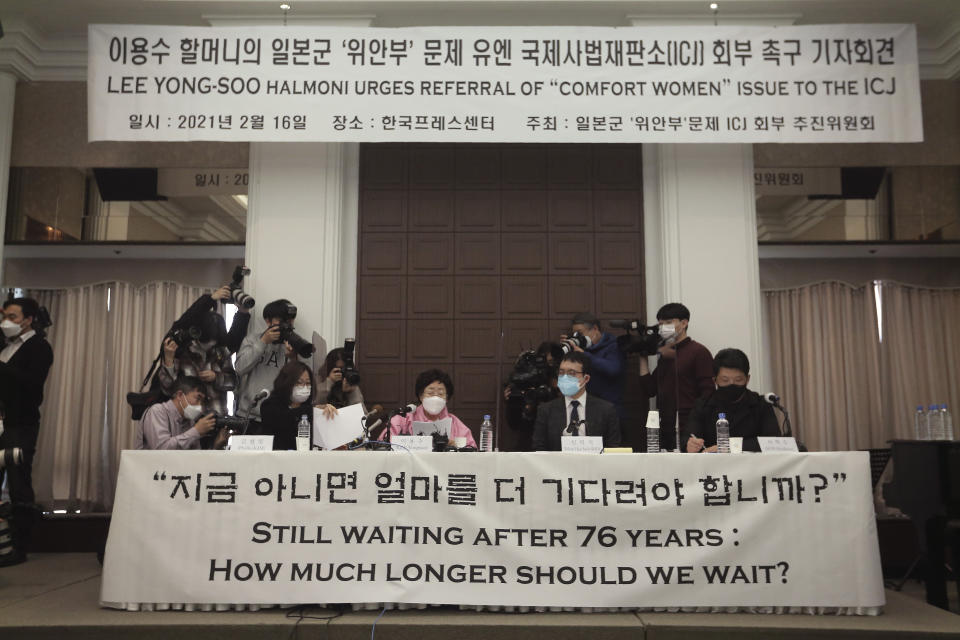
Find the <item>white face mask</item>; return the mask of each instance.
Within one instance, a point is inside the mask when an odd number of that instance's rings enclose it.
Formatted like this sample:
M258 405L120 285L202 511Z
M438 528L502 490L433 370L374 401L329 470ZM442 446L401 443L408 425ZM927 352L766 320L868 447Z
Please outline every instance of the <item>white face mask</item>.
M6 318L0 325L0 329L7 338L11 338L20 334L22 329L20 325Z
M296 403L302 403L309 399L311 388L309 385L298 385L293 388L291 396L292 401Z
M665 342L669 342L676 338L676 330L674 324L667 324L665 325L660 325L659 330L659 335Z
M441 397L433 396L427 396L422 401L422 405L427 413L433 415L437 415L442 412L446 404L446 399Z
M202 405L198 404L196 405L188 404L185 398L184 399L183 414L186 419L192 422L200 418L203 412Z

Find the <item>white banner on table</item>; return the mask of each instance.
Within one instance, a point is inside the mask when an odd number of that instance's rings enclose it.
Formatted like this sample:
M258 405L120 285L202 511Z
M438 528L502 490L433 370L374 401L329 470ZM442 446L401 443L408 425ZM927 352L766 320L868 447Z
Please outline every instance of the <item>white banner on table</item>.
M253 453L124 451L103 571L101 602L122 608L129 603L273 603L377 602L570 607L735 607L780 606L873 608L885 605L867 453L772 454L759 456L516 454L421 453L416 455L337 452L298 454L294 452Z
M915 25L843 24L795 26L522 27L477 27L369 28L288 26L206 27L138 25L89 25L88 140L165 141L202 140L238 141L645 142L735 143L784 142L914 142L923 140Z

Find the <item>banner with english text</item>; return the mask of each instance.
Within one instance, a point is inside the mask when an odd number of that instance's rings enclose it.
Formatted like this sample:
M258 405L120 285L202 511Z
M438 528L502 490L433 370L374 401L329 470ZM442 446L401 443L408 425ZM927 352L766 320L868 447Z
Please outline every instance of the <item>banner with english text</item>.
M296 26L209 27L95 24L88 27L88 138L92 141L235 141L703 143L912 142L923 140L915 25L877 24L781 26L532 27L463 27L383 28Z
M661 607L782 608L838 613L879 613L884 600L867 453L757 454L538 454L314 452L168 452L124 451L102 577L101 604L119 608L166 603L272 604L393 602L479 606L657 608Z

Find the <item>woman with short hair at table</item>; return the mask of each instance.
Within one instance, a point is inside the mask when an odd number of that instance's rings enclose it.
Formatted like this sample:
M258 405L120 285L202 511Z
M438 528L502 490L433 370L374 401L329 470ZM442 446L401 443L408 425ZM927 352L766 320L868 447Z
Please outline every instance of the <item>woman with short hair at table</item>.
M419 374L415 383L415 392L420 402L415 411L404 416L394 416L390 421L389 435L412 435L412 422L435 422L448 418L452 419L448 436L449 440L455 442L457 438L464 438L466 447L476 448L476 442L470 429L453 414L447 410L447 404L453 396L453 382L448 374L438 369L429 369ZM388 431L384 430L380 437L381 440L386 439Z
M287 363L280 371L275 379L270 397L261 406L261 431L263 435L273 435L273 450L295 450L299 420L305 415L312 426L313 419L314 378L310 367L299 361L295 360ZM331 405L320 405L328 419L335 416L338 411Z

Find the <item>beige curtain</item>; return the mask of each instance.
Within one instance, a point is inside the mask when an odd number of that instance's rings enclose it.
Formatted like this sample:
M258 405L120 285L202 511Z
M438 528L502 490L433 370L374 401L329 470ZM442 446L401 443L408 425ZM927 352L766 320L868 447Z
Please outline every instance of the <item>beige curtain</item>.
M102 481L106 495L105 504L108 508L112 504L121 450L134 447L135 423L131 417L131 410L126 401L126 392L140 390L141 384L150 364L159 354L162 338L175 320L207 289L166 282L154 282L141 287L135 287L127 283L114 283L111 304L109 343L111 358L107 375L110 392L106 405L106 436Z
M878 281L858 287L835 281L764 293L773 380L793 418L794 426L811 450L843 450L885 447L891 438L914 438L913 415L917 404L947 403L955 411L960 400L960 375L955 364L960 361L960 289L934 289Z
M47 335L54 351L54 361L46 385L35 464L34 483L38 502L54 508L87 509L104 503L103 488L99 478L104 438L104 418L107 389L106 370L108 355L106 348L109 284L98 284L57 291L26 292L48 308L54 324Z
M25 294L47 308L54 323L47 336L54 350L54 361L46 385L33 477L38 502L53 509L109 510L112 505L121 449L132 448L135 428L126 399L127 392L139 390L144 375L159 351L162 338L173 322L207 289L167 282L157 282L138 287L123 282L110 282L58 290L26 290Z
M859 449L882 444L890 435L882 418L881 381L876 315L872 289L833 282L827 282L791 289L764 292L771 355L772 379L791 415L794 431L811 451Z
M882 340L880 347L884 371L886 375L884 395L885 413L890 417L891 437L914 438L913 416L917 405L947 404L952 414L957 412L960 393L960 289L934 289L917 287L890 282L877 283L881 312ZM960 435L955 424L954 435Z

